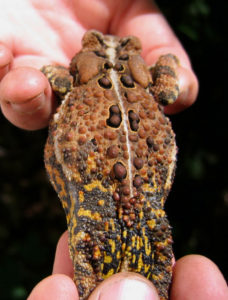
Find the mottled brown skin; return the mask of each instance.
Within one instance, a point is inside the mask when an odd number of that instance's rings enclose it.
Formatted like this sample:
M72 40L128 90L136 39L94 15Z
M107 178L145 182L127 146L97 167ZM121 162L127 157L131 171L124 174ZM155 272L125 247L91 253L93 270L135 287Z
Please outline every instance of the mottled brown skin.
M45 165L51 181L60 198L66 213L69 236L69 247L75 273L74 277L81 299L86 299L97 285L106 278L117 272L130 271L142 274L155 284L161 299L168 299L168 292L172 274L172 243L171 230L164 209L165 200L171 187L175 168L176 154L175 136L168 119L163 113L162 106L174 102L178 95L178 82L176 74L177 59L171 54L161 56L154 68L148 69L140 55L141 48L140 41L135 37L120 38L101 34L96 31L88 31L82 41L82 50L72 59L69 70L62 67L47 66L42 69L48 78L56 94L63 100L50 124L49 135L45 149Z

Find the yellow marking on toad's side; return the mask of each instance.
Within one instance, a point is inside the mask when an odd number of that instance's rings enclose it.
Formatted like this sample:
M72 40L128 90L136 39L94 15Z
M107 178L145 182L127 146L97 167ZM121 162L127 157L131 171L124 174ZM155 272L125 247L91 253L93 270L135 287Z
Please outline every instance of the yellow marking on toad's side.
M137 236L136 239L137 239L136 244L136 249L139 250L140 250L143 244L141 237Z
M82 216L84 216L96 221L101 221L102 219L101 215L97 212L94 212L94 213L89 210L85 210L84 208L80 208L78 211L78 213L77 213L79 217Z
M70 209L68 214L66 214L67 224L71 223L69 222L72 221L72 225L73 225L71 229L73 233L74 228L76 228L77 224L77 218L72 218L72 217L74 214L75 206L75 202L73 197L70 193L70 198L71 204Z
M155 245L158 246L164 246L164 249L167 245L168 247L168 240L167 239L162 242L156 242Z
M109 230L109 222L107 221L105 221L104 226L105 232L108 232Z
M137 255L133 254L132 259L132 263L134 264L136 260L136 256Z
M156 281L160 280L159 279L159 276L158 276L154 274L152 274L152 278Z
M72 176L72 180L73 180L80 183L82 182L81 174L76 170L75 171Z
M157 218L163 218L165 215L165 211L162 209L152 209L151 211L155 214Z
M146 264L144 264L144 271L146 274L149 270L151 266Z
M65 188L65 184L61 177L61 175L60 175L58 170L54 168L55 169L51 169L51 174L52 172L54 176L52 177L55 178L56 182L56 184L61 186L61 188L59 194L60 199L62 199L62 198L67 196L67 193Z
M80 190L79 193L79 201L80 203L84 202L84 192Z
M99 199L97 203L98 205L99 206L104 206L105 202L105 200L101 199L100 200Z
M89 155L87 161L87 167L86 171L87 173L91 173L92 168L93 169L96 169L97 165L96 167L95 155Z
M114 241L110 239L108 241L111 247L111 252L112 254L116 252L115 251L116 247L115 248L116 244L115 246L115 241Z
M157 187L155 184L152 188L148 183L144 183L142 186L142 189L145 191L153 193L157 188Z
M118 260L121 258L121 252L119 250L116 254L117 261Z
M160 281L164 278L163 274L160 273L159 275L152 274L152 278L156 281Z
M128 257L129 261L132 256L132 253L129 251L125 252L125 253Z
M161 206L164 207L165 202L165 198L163 196L161 199Z
M89 235L83 231L79 231L77 234L72 236L72 243L74 243L76 245L78 241L83 240Z
M118 211L118 218L121 219L122 219L123 214L123 210L121 206Z
M95 180L89 184L85 185L84 186L85 190L90 191L91 191L96 188L97 188L103 192L108 192L108 189L104 188L104 187L101 182L102 181L96 180Z
M127 236L127 231L125 229L123 232L123 237L126 238Z
M151 228L151 230L155 227L156 223L155 219L151 219L153 220L149 220L148 219L147 224L149 228L150 230Z
M109 277L114 274L114 269L113 268L109 270L107 274L103 274L103 278L105 279Z
M125 252L125 256L128 256L129 260L132 255L132 250L131 252L132 248L129 246L128 246Z
M104 267L104 263L100 263L102 264L100 265L101 267L100 268L102 273Z
M138 263L137 272L141 273L140 272L143 266L142 253L142 251L139 256Z
M159 260L163 262L167 260L167 257L166 257L160 253L159 254Z
M93 249L93 258L95 259L99 259L101 257L101 253L99 247L97 246L96 245Z
M113 231L117 230L115 228L115 224L113 219L110 219L110 223L112 228L112 232Z
M106 253L104 250L104 263L109 264L112 262L112 256L106 255Z
M132 247L134 248L135 247L136 237L134 236L132 236Z
M166 248L168 245L168 241L167 239L163 242L156 242L155 245L156 247L161 248L161 247ZM162 254L159 250L159 260L163 262L168 259L167 258L167 257L163 255Z
M142 210L141 212L140 210L139 215L140 220L142 220L144 215Z
M151 246L149 242L148 243L148 238L145 232L145 228L142 228L142 231L144 239L144 246L146 255L149 256L151 252Z

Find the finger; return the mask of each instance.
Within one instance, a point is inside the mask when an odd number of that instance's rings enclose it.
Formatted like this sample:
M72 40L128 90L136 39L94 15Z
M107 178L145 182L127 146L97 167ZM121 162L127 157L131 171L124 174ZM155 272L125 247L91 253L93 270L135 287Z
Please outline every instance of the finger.
M6 118L15 125L23 129L32 130L43 128L47 125L51 115L55 108L55 106L50 86L46 77L38 70L28 67L22 67L14 69L5 75L0 84L0 102L2 111Z
M129 35L134 35L139 37L142 43L142 49L143 47L142 55L147 63L150 65L154 64L160 55L170 53L174 54L179 58L180 64L179 72L180 95L175 104L171 105L170 107L166 107L165 111L168 113L172 113L177 112L191 105L196 99L198 91L198 82L196 76L193 72L189 58L186 52L170 27L166 20L153 1L143 0L139 1L132 1L132 5L128 9L126 14L125 6L123 4L118 10L118 16L114 17L111 26L111 31L118 35L124 36Z
M197 77L191 68L179 66L178 71L180 93L178 98L172 105L168 105L165 109L165 113L169 114L173 114L183 110L192 105L196 100L198 93L199 86Z
M72 261L69 254L68 239L68 231L64 232L62 236L61 236L57 245L54 263L53 268L53 274L61 273L67 275L72 278L73 278L74 273L73 270L73 266Z
M48 277L43 280L35 286L27 300L78 300L79 298L78 293L76 287L74 283L68 276L60 274L56 274Z
M121 272L110 277L101 283L93 292L89 298L89 300L117 300L115 299L122 300L129 300L127 299L136 300L159 300L159 297L153 284L144 277L138 274L123 272Z
M0 43L0 80L4 77L9 70L11 62L12 62L13 58L13 56L9 48L5 46L6 45Z
M205 257L198 255L190 255L182 258L176 262L174 269L173 277L173 281L171 289L171 299L174 300L195 300L193 299L202 300L224 300L228 299L228 288L224 279L221 273L215 264L211 261Z
M156 290L152 283L139 274L129 273L119 273L110 277L100 284L94 291L89 299L91 300L100 299L98 300L110 299L108 300L117 299L133 299L141 300L139 299L148 300L159 300ZM68 232L65 232L61 237L58 242L56 251L55 260L53 268L53 274L62 273L69 276L73 279L73 268L72 261L69 256L68 239ZM134 290L132 293L132 288Z
M139 300L142 299L159 300L155 287L146 279L140 275L131 273L120 273L112 276L107 279L101 284L96 288L89 299L91 300L100 299L98 300L111 299L130 299L134 300L135 299ZM73 268L72 261L69 256L68 239L68 232L65 232L59 240L56 251L55 260L53 268L53 274L62 273L67 275L73 278ZM135 288L134 292L131 291Z

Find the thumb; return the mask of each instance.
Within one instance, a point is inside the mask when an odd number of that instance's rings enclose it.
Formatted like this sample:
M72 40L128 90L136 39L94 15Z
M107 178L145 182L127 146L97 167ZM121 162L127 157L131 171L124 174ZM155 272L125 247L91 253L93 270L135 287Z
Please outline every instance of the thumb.
M89 298L89 300L112 300L116 299L121 300L129 300L127 299L136 300L159 300L159 297L156 291L156 289L152 283L142 276L134 273L125 272L123 273L118 273L110 277L101 283L93 292Z

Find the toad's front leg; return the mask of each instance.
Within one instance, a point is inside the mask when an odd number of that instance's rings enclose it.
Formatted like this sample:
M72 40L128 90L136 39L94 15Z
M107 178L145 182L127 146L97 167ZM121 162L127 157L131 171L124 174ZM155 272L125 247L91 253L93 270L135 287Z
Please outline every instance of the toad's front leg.
M65 96L66 94L72 90L73 84L73 78L70 74L69 69L62 66L46 65L41 68L41 70L48 79L50 84L53 91L57 97L58 100L62 100Z
M170 105L168 104L173 104L176 100L179 94L179 85L177 73L176 71L179 64L177 57L171 54L167 54L159 57L159 58L155 66L149 68L153 79L153 83L150 88L150 91L153 95L156 101L163 106Z

